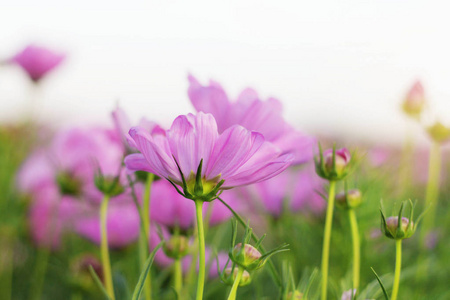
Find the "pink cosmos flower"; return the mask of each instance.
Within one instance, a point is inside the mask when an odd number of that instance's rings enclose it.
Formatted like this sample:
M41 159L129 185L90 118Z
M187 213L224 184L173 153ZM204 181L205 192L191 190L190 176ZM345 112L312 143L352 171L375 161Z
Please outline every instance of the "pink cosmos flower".
M62 54L56 53L46 48L34 45L29 45L11 59L11 62L18 64L28 75L33 82L37 83L48 73L58 66L64 59L66 55Z
M276 218L280 217L284 208L288 209L293 212L304 210L309 210L315 213L321 213L325 207L325 202L321 197L319 192L323 191L323 180L317 177L312 165L308 165L300 170L295 170L291 168L273 178L263 182L252 185L247 188L252 196L252 198L262 205L265 211Z
M125 164L130 170L140 170L153 173L183 187L183 176L187 184L186 189L193 194L193 188L196 178L196 173L202 160L201 178L205 195L217 188L226 189L250 184L266 180L278 174L288 167L294 158L289 154L282 154L280 149L265 140L262 134L250 131L239 125L235 125L225 130L222 134L218 133L216 121L212 115L200 112L196 115L189 114L177 117L165 135L159 134L152 135L142 127L133 127L129 132L131 137L135 142L141 154L132 154L126 157Z
M229 98L219 83L210 80L209 86L202 86L194 76L190 75L188 77L190 85L188 90L188 94L191 101L196 110L200 112L210 113L215 117L220 134L233 125L240 125L249 130L253 130L261 133L267 141L271 142L282 150L282 154L289 153L294 154L294 164L304 163L313 157L313 153L312 148L315 143L314 139L296 130L283 119L282 114L282 105L276 98L270 98L265 101L261 101L257 93L253 89L247 88L240 94L236 102L231 102Z
M50 235L55 240L53 244L58 245L64 229L70 229L95 242L99 242L100 231L99 220L99 207L103 194L95 187L94 179L99 169L104 176L120 176L125 185L124 172L120 172L124 153L124 148L116 131L100 128L86 129L74 128L57 132L48 148L40 149L30 155L19 171L17 180L19 189L25 193L31 194L32 202L30 213L31 230L38 244L41 237L48 235L47 224L55 224L54 234ZM121 247L135 240L139 233L139 215L128 189L123 194L111 198L108 211L108 220L107 224L108 238L111 247ZM136 190L142 189L142 185L136 184ZM137 193L138 197L143 193Z
M61 248L61 239L64 232L70 230L74 220L74 216L80 212L82 208L80 204L75 198L68 196L60 197L58 190L52 187L48 186L43 188L40 193L36 194L30 207L29 214L29 219L30 231L34 242L40 247L50 248L54 250Z
M114 123L116 129L119 133L126 147L129 152L133 152L137 149L136 145L134 141L128 133L131 127L132 127L128 117L124 110L118 107L112 112L112 116ZM159 133L161 134L165 134L165 132L160 126L155 123L144 118L143 117L137 125L147 130L151 134L155 134Z

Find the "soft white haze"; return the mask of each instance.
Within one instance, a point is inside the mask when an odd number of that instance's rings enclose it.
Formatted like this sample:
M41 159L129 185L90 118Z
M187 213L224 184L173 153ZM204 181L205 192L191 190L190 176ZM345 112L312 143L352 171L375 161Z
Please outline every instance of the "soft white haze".
M3 1L0 7L0 57L7 58L31 41L67 52L68 60L43 82L43 113L49 120L61 122L106 121L117 100L136 121L142 115L167 124L177 115L192 111L187 95L187 73L191 72L205 83L209 77L221 82L231 96L236 96L243 87L252 86L264 97L275 96L284 102L286 118L307 131L351 135L358 139L391 141L400 140L407 124L398 109L406 91L415 79L422 79L433 109L444 122L450 123L450 41L448 31L450 27L449 8L446 1L241 1L48 1ZM29 84L22 72L15 68L0 67L0 121L17 117L29 99Z

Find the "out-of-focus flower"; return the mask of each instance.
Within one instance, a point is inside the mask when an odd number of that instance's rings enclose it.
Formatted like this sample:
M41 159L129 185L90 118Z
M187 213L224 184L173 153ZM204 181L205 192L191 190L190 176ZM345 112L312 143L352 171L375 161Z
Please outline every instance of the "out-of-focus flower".
M28 75L33 82L38 83L46 74L50 72L60 64L64 60L65 56L64 54L56 53L49 49L35 45L29 45L11 59L11 62L19 65Z
M240 125L232 126L219 135L214 117L210 114L200 112L196 115L178 116L165 135L151 135L143 127L134 127L129 131L141 154L132 154L126 157L125 162L128 169L148 171L166 179L182 187L185 197L193 199L203 199L208 202L215 197L219 189L226 189L250 184L266 180L278 174L288 167L293 158L290 154L282 155L278 148L265 140L260 133L249 131Z
M431 126L427 128L427 131L432 140L433 140L438 143L442 143L448 141L450 138L450 128L449 128L445 126L440 122L438 121Z
M29 222L30 230L33 240L37 246L41 247L50 248L56 250L60 248L63 233L71 229L76 218L75 216L81 212L83 208L80 202L71 196L60 196L57 189L50 186L48 186L35 195L29 211Z
M103 195L95 183L96 174L100 171L105 178L116 177L125 185L124 169L121 172L124 148L116 131L100 128L86 129L74 128L58 132L47 149L39 149L28 158L19 171L17 180L20 191L30 194L32 201L30 212L31 230L38 244L41 237L53 237L45 229L51 224L62 224L55 227L55 247L60 238L60 234L65 228L74 231L96 243L100 242L99 206ZM112 198L109 205L107 226L108 232L108 240L111 247L121 247L135 240L139 233L139 215L128 188L122 194ZM138 183L136 189L143 189ZM39 209L38 213L34 212Z
M208 86L202 86L195 77L188 75L189 84L188 95L195 109L199 112L211 113L215 117L220 134L233 125L240 125L249 130L260 132L266 140L274 144L282 150L282 154L291 153L295 156L293 163L297 164L306 162L313 157L312 147L315 142L313 138L306 135L300 132L295 129L285 121L282 115L282 105L276 98L270 98L265 101L261 101L257 93L253 89L247 88L240 94L236 102L231 102L222 87L217 82L211 81Z
M108 243L110 248L122 248L132 243L138 239L140 227L139 213L135 205L128 196L120 195L109 203L106 227L108 235ZM81 214L78 215L74 223L74 231L98 245L100 245L101 239L100 223L99 208L95 205L91 206Z
M322 153L321 151L319 158L316 159L316 171L319 176L325 179L332 180L340 180L344 178L348 174L349 170L348 166L350 162L351 156L349 151L345 147L337 150L333 149L327 149Z
M417 119L420 115L425 107L426 101L424 89L420 81L416 81L410 89L407 94L403 102L402 107L404 112L408 115L412 117Z
M123 109L118 106L112 113L112 117L116 129L119 133L123 142L129 153L137 151L137 147L134 141L129 134L129 131L132 126L130 121L127 115ZM137 125L147 130L151 134L165 134L165 131L157 124L144 118L142 118Z
M325 206L325 202L318 193L322 191L323 180L319 179L315 174L314 169L308 165L300 170L294 168L290 168L284 172L266 181L252 185L246 188L253 199L260 203L266 212L277 218L283 213L283 209L287 209L292 212L296 212L300 210L311 210L316 213L321 212Z

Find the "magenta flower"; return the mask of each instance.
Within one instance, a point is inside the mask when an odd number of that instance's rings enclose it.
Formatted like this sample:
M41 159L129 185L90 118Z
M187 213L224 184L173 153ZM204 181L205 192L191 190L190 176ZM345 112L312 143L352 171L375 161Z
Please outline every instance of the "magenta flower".
M124 110L118 107L112 112L112 116L114 123L116 129L119 133L129 153L130 152L136 151L136 145L134 141L129 134L129 130L132 126L130 121ZM151 134L165 134L165 132L160 126L155 123L144 118L143 117L137 125L147 130Z
M125 170L121 167L124 154L124 148L116 131L100 128L87 129L73 128L58 132L53 139L49 147L37 150L27 159L19 171L17 180L19 189L31 196L30 220L33 225L31 229L36 240L39 244L40 237L48 236L47 225L55 223L55 243L59 240L64 228L77 232L81 235L95 242L99 241L100 232L99 219L99 205L103 196L94 183L94 179L99 170L105 176L115 177L120 175L121 183L126 185ZM121 247L135 240L139 233L139 216L129 190L127 188L124 193L111 199L109 204L107 225L109 242L111 247ZM142 185L136 184L136 190L142 190ZM143 193L137 193L138 198ZM68 205L72 209L65 209Z
M30 207L29 214L29 219L30 231L34 242L39 246L49 248L56 250L60 248L62 237L65 232L69 231L73 224L76 215L82 211L82 205L75 198L68 196L60 196L57 189L47 186L40 191L40 193L36 194Z
M108 243L110 248L122 248L132 243L138 239L140 228L140 224L139 213L134 203L126 199L112 201L108 208L107 221L106 225L108 236ZM74 226L74 231L98 245L100 245L101 239L99 209L95 206L94 206L77 217ZM121 195L116 198L125 198Z
M287 209L292 212L305 211L311 211L315 213L321 213L325 206L325 202L318 192L323 192L323 181L316 176L312 165L309 164L300 170L289 169L273 178L268 180L248 187L251 197L269 214L276 218L280 217L283 213L283 209Z
M11 59L11 62L18 64L28 75L33 82L37 83L48 73L58 66L64 59L66 55L62 54L56 53L46 48L34 45L29 45Z
M126 166L132 170L148 171L166 179L183 188L184 194L187 198L203 197L208 201L214 198L219 189L226 189L250 184L266 180L282 172L292 161L293 157L289 154L283 155L277 147L266 141L260 133L250 131L241 126L236 125L227 129L220 135L217 130L217 125L212 115L200 112L196 115L178 116L165 136L161 134L152 135L142 127L133 127L130 131L130 135L141 153L128 155L125 160ZM197 189L201 184L201 192Z
M253 130L261 133L267 141L271 142L282 150L282 154L291 153L294 155L294 163L298 164L310 160L313 156L312 146L315 142L314 139L296 130L283 119L282 114L282 104L276 99L270 98L266 101L261 101L257 93L252 89L245 89L239 96L236 102L231 102L222 87L217 83L211 80L209 86L203 86L190 74L188 78L190 83L188 94L191 101L196 110L200 112L210 113L215 117L220 134L233 125L240 125L249 130Z

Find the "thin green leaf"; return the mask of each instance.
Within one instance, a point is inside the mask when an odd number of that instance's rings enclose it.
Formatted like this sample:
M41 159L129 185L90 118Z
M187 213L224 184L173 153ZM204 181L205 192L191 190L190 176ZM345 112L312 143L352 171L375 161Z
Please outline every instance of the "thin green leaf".
M379 284L382 290L386 300L389 300L389 298L385 288L380 278L373 268L371 267L372 272L374 273Z
M150 270L150 268L152 264L157 251L163 246L164 242L165 241L161 241L153 250L150 254L150 255L145 264L143 272L140 275L140 277L136 286L133 293L132 300L137 300L139 299L147 276Z
M92 266L93 265L89 265L89 271L94 280L94 281L103 294L105 298L106 299L110 300L110 298L106 290L98 276L94 270Z

